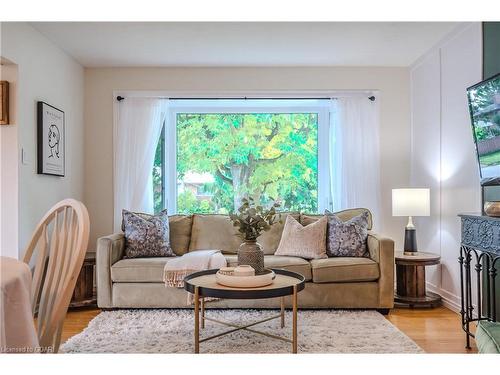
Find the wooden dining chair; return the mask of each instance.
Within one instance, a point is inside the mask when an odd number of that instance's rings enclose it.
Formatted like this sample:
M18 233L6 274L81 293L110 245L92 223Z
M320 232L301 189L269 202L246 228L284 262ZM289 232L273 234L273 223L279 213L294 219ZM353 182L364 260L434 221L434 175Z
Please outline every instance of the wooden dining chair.
M89 235L89 218L87 208L80 202L73 199L65 199L54 205L46 214L39 223L27 248L23 259L26 264L34 264L34 271L32 280L32 304L33 314L37 316L37 332L41 350L47 352L58 352L63 324L76 282L86 254Z

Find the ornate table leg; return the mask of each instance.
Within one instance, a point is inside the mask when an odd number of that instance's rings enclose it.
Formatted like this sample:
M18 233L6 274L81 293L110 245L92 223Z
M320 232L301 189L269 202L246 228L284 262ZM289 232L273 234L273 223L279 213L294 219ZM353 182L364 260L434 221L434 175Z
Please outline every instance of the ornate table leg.
M284 328L285 326L285 302L284 297L281 297L281 308L280 312L281 316L281 328Z
M297 287L295 284L293 287L293 297L292 295L293 301L293 331L292 346L292 350L295 355L297 352Z
M194 333L194 337L195 353L199 353L199 317L200 319L199 312L199 288L195 286L194 301L194 314L195 314L194 318L195 326Z
M201 299L201 329L204 329L205 327L205 300L203 296Z

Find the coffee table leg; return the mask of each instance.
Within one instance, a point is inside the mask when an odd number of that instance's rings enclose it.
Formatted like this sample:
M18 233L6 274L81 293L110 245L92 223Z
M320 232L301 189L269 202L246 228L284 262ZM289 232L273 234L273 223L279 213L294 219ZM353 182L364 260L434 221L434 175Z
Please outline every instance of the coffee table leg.
M205 300L203 296L201 299L201 329L204 329L205 327Z
M194 319L195 323L194 332L194 337L195 353L199 353L199 301L199 288L195 286L194 301L194 315L195 313Z
M285 302L284 297L281 297L281 302L280 300L281 306L280 305L281 309L280 312L281 314L281 328L284 328L285 326Z
M293 297L292 295L293 301L293 327L292 350L294 354L297 353L297 287L298 286L294 285L293 290Z

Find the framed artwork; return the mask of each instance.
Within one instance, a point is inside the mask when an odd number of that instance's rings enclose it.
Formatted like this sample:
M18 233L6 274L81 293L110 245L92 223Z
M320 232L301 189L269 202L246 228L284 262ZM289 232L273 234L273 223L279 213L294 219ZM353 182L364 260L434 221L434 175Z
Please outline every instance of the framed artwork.
M0 81L0 125L5 125L9 124L9 82L7 81Z
M65 121L64 112L44 102L37 102L37 144L38 174L54 175L63 177L65 174Z

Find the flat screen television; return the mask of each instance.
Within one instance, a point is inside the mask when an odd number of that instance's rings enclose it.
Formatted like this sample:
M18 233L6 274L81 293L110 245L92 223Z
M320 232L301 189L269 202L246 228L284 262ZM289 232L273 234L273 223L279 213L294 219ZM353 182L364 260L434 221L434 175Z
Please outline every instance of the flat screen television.
M473 133L479 165L481 180L481 185L485 186L494 185L500 185L500 73L490 78L468 88L467 91L470 115Z

